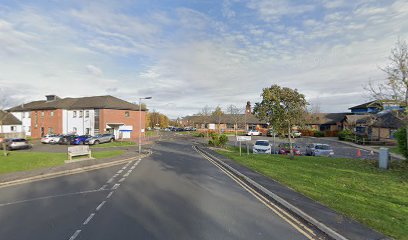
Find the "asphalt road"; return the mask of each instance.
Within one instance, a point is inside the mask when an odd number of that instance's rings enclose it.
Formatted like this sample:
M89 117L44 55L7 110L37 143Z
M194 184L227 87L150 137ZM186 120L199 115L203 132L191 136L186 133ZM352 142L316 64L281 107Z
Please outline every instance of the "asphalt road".
M211 239L306 239L306 237L247 192L224 173L194 151L188 142L160 142L153 147L153 153L150 157L124 165L20 185L0 189L0 233L1 239L13 240L30 239L54 240L59 239Z

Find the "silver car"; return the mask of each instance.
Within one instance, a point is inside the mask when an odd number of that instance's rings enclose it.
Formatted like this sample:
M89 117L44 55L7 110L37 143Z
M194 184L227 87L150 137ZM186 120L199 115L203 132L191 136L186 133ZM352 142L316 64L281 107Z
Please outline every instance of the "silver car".
M103 143L112 142L115 140L115 136L112 134L100 134L93 137L89 138L85 140L85 144L87 144L91 145Z
M5 143L6 150L12 150L23 149L27 149L31 148L31 146L26 139L20 138L15 138L13 139L4 139L4 142L2 143L0 143L0 149L3 149L3 143Z
M332 156L334 155L334 151L332 150L331 146L327 144L313 143L312 144L308 144L306 147L306 155L313 156Z

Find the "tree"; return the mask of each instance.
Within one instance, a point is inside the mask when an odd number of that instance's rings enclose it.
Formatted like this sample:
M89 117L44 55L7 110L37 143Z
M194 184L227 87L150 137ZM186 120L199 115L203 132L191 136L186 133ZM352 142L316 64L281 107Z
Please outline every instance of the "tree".
M232 122L233 120L235 134L237 137L237 130L238 124L242 119L242 109L241 109L236 106L231 104L231 105L228 106L226 112L230 115Z
M222 119L222 118L224 115L224 113L220 107L221 106L217 106L214 111L213 113L212 111L212 115L218 124L218 131L220 134L220 126Z
M385 68L379 68L388 76L385 82L379 84L375 84L370 81L367 88L373 98L377 100L394 100L401 103L405 106L405 112L403 118L405 119L407 132L405 130L406 136L406 140L408 141L408 84L408 45L406 41L398 40L391 52L389 59L390 63ZM405 145L408 152L408 144Z
M207 105L198 113L197 117L198 115L200 122L201 122L205 125L203 126L206 127L206 125L209 121L209 120L211 113L210 107ZM208 128L206 132L208 138Z
M304 126L306 109L308 104L304 95L298 92L297 89L293 89L285 87L281 87L275 84L268 88L264 88L261 95L262 101L255 104L254 113L259 119L267 122L273 126L274 130L282 134L287 133L290 147L290 154L292 160L294 156L292 145L292 130L294 126Z

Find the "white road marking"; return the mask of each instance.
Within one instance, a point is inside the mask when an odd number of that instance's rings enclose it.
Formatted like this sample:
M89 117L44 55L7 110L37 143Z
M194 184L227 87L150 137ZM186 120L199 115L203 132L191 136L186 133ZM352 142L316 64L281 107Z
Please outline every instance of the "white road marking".
M105 188L109 185L106 184L102 186L99 190L105 190Z
M132 170L135 169L136 166L132 166L130 169Z
M113 178L116 178L119 174L118 173L114 175Z
M113 177L111 178L107 181L107 183L111 183L114 179Z
M77 230L69 239L69 240L73 240L76 239L79 234L80 234L81 230Z
M126 178L124 177L120 179L119 182L123 182Z
M95 213L91 213L93 214L90 214L88 218L83 222L83 226L84 225L88 224L93 217L94 217Z
M130 173L134 170L129 170L128 173Z
M124 173L123 177L127 177L131 174L129 172L125 174Z
M107 201L104 201L102 202L97 206L96 211L99 211L106 202Z
M121 169L124 170L128 167L126 166L125 166Z
M119 170L117 173L119 174L123 172L123 170Z
M112 196L113 192L112 190L107 196L106 198L108 199Z
M112 191L113 190L117 189L120 185L121 184L116 184L112 187Z

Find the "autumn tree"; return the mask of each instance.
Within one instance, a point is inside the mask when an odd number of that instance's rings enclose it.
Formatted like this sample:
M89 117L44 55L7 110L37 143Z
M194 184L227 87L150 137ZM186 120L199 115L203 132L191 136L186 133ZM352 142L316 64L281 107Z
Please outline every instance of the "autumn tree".
M224 115L224 113L221 108L220 106L217 106L213 112L212 113L213 118L215 119L218 125L218 131L220 134L220 126L222 119Z
M200 122L204 124L204 128L209 123L211 114L211 110L209 106L207 104L206 106L202 108L202 109L197 115L199 119ZM207 134L207 138L208 136L208 128L206 132Z
M408 45L406 41L398 40L391 52L389 59L389 63L386 67L380 68L386 75L387 77L385 81L381 83L377 84L370 82L367 88L370 94L374 99L379 100L393 100L397 102L402 104L405 108L405 112L402 117L403 117L406 123L406 127L407 131L405 131L406 135L405 137L407 142L408 143L408 49ZM405 145L408 152L408 145L407 143Z
M297 89L293 89L285 87L281 87L275 84L268 88L264 88L261 95L262 101L255 104L254 113L259 119L267 122L278 132L282 134L287 133L290 147L290 154L292 160L294 157L292 142L292 129L296 126L304 126L306 109L308 104L304 95L298 92Z

